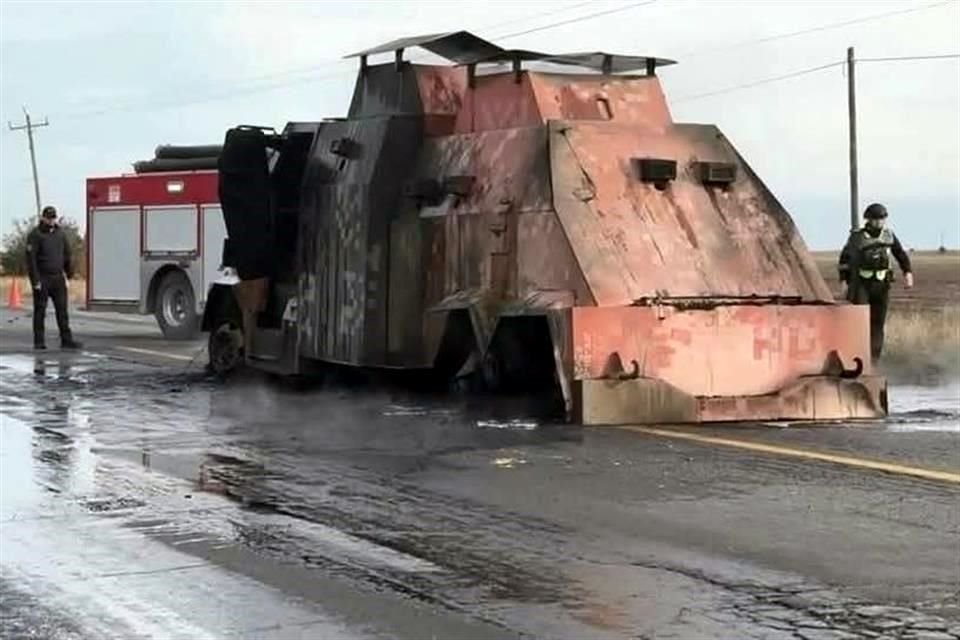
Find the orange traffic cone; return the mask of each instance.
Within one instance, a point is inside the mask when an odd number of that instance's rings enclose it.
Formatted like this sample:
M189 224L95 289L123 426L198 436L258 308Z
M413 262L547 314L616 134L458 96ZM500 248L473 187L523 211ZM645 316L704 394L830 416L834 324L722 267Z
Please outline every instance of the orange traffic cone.
M20 283L19 278L14 277L12 280L11 286L9 291L7 304L10 309L22 309L22 295L20 289Z

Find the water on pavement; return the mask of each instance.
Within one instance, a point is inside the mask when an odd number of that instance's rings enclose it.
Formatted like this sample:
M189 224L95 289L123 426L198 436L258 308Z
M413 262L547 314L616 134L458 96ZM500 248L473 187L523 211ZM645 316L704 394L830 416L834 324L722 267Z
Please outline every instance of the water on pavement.
M916 562L931 574L913 582L897 567L869 573L857 567L809 567L811 549L777 555L777 537L793 537L783 497L805 491L796 506L825 510L808 535L836 541L828 498L843 470L812 468L577 428L516 416L515 408L385 391L328 388L298 394L254 379L219 385L186 368L156 368L85 353L74 357L3 355L0 395L0 588L4 625L27 634L49 629L65 638L217 638L514 637L520 632L544 637L811 638L876 637L886 629L959 635L948 550L938 549L958 529L957 493L947 488L882 480L849 490L851 503L889 492L917 507L900 507L893 528L913 532ZM882 446L956 447L960 424L960 383L891 389L891 418L873 429L887 434ZM742 522L767 516L750 505L765 499L784 533L751 549ZM914 607L898 608L870 593L908 593L924 582ZM827 579L845 571L857 588L848 594ZM828 433L796 429L810 443ZM885 539L872 552L883 558L892 542Z

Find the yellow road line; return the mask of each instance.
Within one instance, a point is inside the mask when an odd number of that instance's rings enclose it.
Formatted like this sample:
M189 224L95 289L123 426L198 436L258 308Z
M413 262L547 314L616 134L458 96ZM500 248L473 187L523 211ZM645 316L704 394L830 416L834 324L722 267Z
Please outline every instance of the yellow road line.
M131 347L121 346L117 346L116 349L124 351L172 359L182 361L192 361L194 358L190 356L186 356L182 355Z
M777 455L833 463L858 468L868 469L956 484L960 484L960 474L875 460L794 448L735 439L695 434L688 432L637 426L624 426L620 429L669 438L687 440L704 444L718 445Z

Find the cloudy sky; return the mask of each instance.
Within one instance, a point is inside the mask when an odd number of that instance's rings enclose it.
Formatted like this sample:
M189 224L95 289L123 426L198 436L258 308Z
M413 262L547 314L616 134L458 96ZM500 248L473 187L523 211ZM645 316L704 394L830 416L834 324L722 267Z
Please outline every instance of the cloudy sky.
M843 60L850 45L863 59L960 53L960 3L956 0L646 0L472 1L457 5L450 1L254 2L172 1L154 2L0 1L0 213L0 233L8 232L14 219L32 215L34 204L26 134L7 130L6 122L23 123L22 106L51 125L36 132L42 198L70 217L83 220L84 177L129 172L134 161L151 157L157 144L220 143L225 129L238 123L282 126L286 121L344 115L352 91L356 61L341 59L348 53L402 36L466 29L506 46L553 51L599 50L666 57L679 61L660 73L675 120L718 124L793 215L811 248L833 248L844 241L848 216L848 170L846 80L842 66L737 90L726 89ZM960 246L960 60L954 59L860 63L857 68L861 203L887 202L900 237L911 247Z

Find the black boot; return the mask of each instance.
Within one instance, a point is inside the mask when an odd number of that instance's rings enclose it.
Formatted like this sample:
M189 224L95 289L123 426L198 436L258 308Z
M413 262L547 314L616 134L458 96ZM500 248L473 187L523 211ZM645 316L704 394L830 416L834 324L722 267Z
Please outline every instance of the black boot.
M81 349L83 345L72 338L68 338L61 341L61 348L66 349Z

